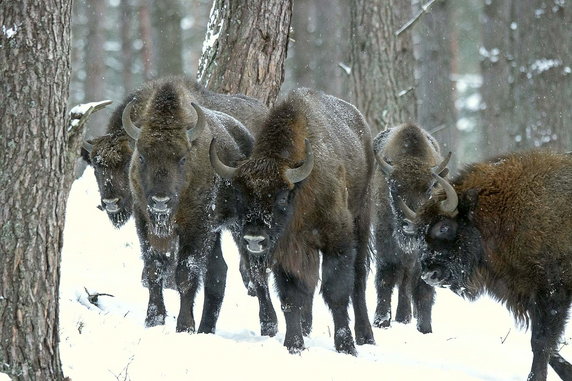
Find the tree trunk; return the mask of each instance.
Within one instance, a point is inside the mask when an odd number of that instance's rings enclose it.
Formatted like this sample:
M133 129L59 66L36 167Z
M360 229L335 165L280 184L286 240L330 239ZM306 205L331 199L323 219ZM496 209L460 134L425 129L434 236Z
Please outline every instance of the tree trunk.
M395 32L411 18L411 4L409 0L357 0L352 2L350 11L351 17L351 50L352 96L353 102L364 114L374 134L391 126L406 122L414 122L416 118L416 106L414 71L414 60L411 33L406 32L397 37Z
M133 88L133 38L131 32L133 16L134 12L130 0L121 0L120 7L120 26L121 48L122 75L124 95L127 95Z
M515 3L514 10L516 23L509 26L514 30L514 82L515 122L517 130L515 141L517 149L546 146L559 150L569 150L572 145L572 129L570 125L572 117L572 4L568 2L537 0L523 0Z
M105 61L106 53L104 47L106 38L105 33L106 32L105 23L107 12L106 1L91 1L86 3L87 27L87 35L85 49L86 75L84 85L84 101L90 101L103 99L104 95L106 74L106 68ZM88 124L86 138L96 137L105 134L107 121L106 115L102 113L92 118Z
M293 23L293 39L290 46L291 57L287 65L287 71L291 72L291 79L290 87L307 87L316 88L332 95L342 98L348 98L347 88L349 83L348 74L342 67L347 60L346 53L349 49L348 35L349 17L349 6L338 0L299 0L294 3L292 25Z
M212 90L223 93L241 93L258 99L270 106L274 103L284 78L284 61L286 57L292 10L292 0L271 0L263 2L243 0L214 0L197 77L202 84Z
M58 317L58 303L60 268L60 250L62 246L65 207L72 179L65 138L65 122L70 74L70 25L72 4L70 0L52 0L44 2L0 1L0 24L4 30L0 34L0 59L1 91L4 95L0 109L0 204L0 219L2 223L0 234L0 370L16 380L39 381L63 379L59 350Z
M432 134L440 143L443 152L454 151L457 146L456 119L456 113L453 100L453 90L454 84L451 78L453 57L451 42L451 29L449 25L449 2L445 0L434 2L429 12L422 16L419 23L415 28L418 42L416 46L418 75L417 98L418 102L418 120L420 125L428 131L436 131ZM449 166L452 167L455 161L454 159Z
M182 44L181 22L182 16L179 0L162 0L152 2L152 22L154 34L154 40L157 52L156 62L157 64L157 74L159 78L171 74L178 75L183 73Z
M152 80L153 76L154 65L153 64L151 24L150 8L147 0L139 0L139 32L142 43L141 53L143 70L143 77L144 81Z

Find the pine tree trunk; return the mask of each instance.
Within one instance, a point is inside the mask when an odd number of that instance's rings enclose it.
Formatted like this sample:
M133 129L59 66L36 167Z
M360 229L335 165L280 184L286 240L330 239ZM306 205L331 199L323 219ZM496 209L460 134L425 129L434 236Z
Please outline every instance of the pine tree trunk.
M419 74L417 91L418 107L418 121L423 128L429 131L437 131L433 134L440 144L443 152L454 151L457 146L456 119L456 112L453 99L453 92L454 84L451 79L452 65L451 29L449 25L449 5L447 0L434 2L430 9L430 12L423 15L415 29L419 41L416 46L417 56L417 65ZM453 170L455 160L449 165Z
M241 93L258 99L270 106L274 103L284 78L284 61L286 57L292 10L292 0L272 0L263 2L244 0L214 0L197 77L202 84L215 91L223 93Z
M414 70L414 60L411 33L407 31L398 37L395 32L411 18L411 4L409 0L389 0L381 2L376 0L357 0L352 2L350 9L351 19L351 61L353 102L364 114L373 132L376 133L394 125L406 122L414 122L416 118L416 104Z
M524 149L534 147L549 147L559 150L570 150L572 143L572 3L540 0L523 0L515 4L515 16L516 24L511 25L514 30L514 75L515 123L518 130L515 139L517 149Z
M157 48L157 55L156 60L158 77L162 77L168 75L179 75L183 73L182 40L181 22L182 16L179 0L163 0L152 2L152 22L154 33L154 44Z
M65 207L72 179L65 139L65 123L70 73L70 34L71 0L51 0L43 2L0 2L0 25L4 26L0 38L0 60L1 92L4 96L0 108L0 219L1 223L0 238L0 370L16 380L39 381L63 379L58 344L58 300L60 269L60 250L62 246Z
M122 75L124 94L125 96L133 90L133 58L134 54L133 49L133 38L131 32L134 10L129 0L121 0L120 7L120 27L121 49Z

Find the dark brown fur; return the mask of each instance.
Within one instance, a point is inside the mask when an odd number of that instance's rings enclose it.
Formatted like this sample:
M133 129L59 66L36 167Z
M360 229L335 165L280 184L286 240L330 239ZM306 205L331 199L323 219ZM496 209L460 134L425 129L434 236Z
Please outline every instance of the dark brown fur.
M187 130L196 126L197 116L191 104L195 95L179 82L164 82L154 90L146 104L142 105L138 123L141 130L131 162L130 177L134 201L134 213L149 285L149 302L146 321L147 327L164 323L166 312L162 294L163 278L168 259L163 250L172 246L172 242L178 242L176 281L181 303L177 324L177 331L195 331L193 309L194 300L200 281L204 278L205 299L199 332L209 333L214 331L224 292L226 276L226 264L223 259L220 244L220 229L232 219L235 213L228 201L231 196L228 185L217 178L208 162L209 143L215 137L226 153L225 160L233 163L246 157L252 144L252 136L242 124L228 115L204 108L207 125L192 143L187 134ZM167 211L160 211L158 206L164 207L155 199L168 197Z
M444 213L439 206L439 201L445 198L442 194L424 205L418 214L417 221L421 247L424 253L422 263L426 279L436 285L446 285L460 295L473 299L486 292L505 304L519 322L529 324L532 331L532 349L534 357L529 380L545 380L548 361L564 380L572 379L572 366L557 354L557 343L564 329L572 296L572 201L572 156L543 151L508 154L487 162L474 164L465 169L452 183L459 198L458 208L452 213Z
M322 293L334 316L336 350L355 354L353 339L348 326L347 306L352 295L356 318L356 334L358 343L373 343L373 334L368 320L365 302L365 281L368 269L367 243L370 219L370 202L369 183L373 170L373 156L369 128L357 109L339 99L306 89L299 89L290 93L287 99L272 110L256 137L252 155L238 167L232 181L238 195L239 215L238 228L242 236L264 237L264 254L255 254L243 249L249 260L258 260L257 255L273 267L287 325L285 345L292 353L303 349L303 334L307 334L311 328L311 306L313 292L318 280L319 251L323 252ZM314 156L314 166L308 177L293 184L286 175L287 170L299 166L306 161L305 139L310 143Z
M409 244L409 238L403 233L404 217L398 205L398 197L410 206L416 209L429 198L434 187L433 169L443 161L438 144L431 135L422 129L412 124L403 124L380 133L374 140L374 151L393 167L391 173L385 174L378 166L373 179L373 189L375 210L373 226L377 268L376 276L377 306L373 324L378 327L388 327L392 319L391 296L395 285L400 288L395 320L402 323L408 323L412 316L412 300L417 319L417 328L421 333L431 333L431 311L434 298L434 289L421 279L419 259L419 254L415 247Z

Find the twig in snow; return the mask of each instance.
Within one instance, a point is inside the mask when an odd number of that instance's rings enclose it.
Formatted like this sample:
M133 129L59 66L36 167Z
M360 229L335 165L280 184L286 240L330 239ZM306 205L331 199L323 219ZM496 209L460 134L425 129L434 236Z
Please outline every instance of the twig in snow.
M84 289L88 296L88 298L87 298L90 303L98 307L99 307L98 302L99 295L100 296L105 296L114 297L113 295L105 293L100 293L90 294L86 287L84 287Z
M511 331L510 327L507 333L503 339L501 339L501 344L504 344Z
M436 0L430 0L430 1L423 5L417 15L415 16L404 25L396 32L395 33L396 37L398 37L404 32L408 29L412 27L421 17L425 12L426 14L428 10Z

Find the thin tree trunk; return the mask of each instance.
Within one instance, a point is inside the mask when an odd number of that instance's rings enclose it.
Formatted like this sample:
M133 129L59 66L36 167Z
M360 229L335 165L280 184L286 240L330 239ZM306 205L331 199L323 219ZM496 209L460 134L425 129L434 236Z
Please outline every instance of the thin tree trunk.
M143 43L141 52L143 68L143 77L145 81L147 81L153 78L153 72L154 68L153 61L152 46L151 19L149 5L147 0L139 0L139 29L140 37Z
M44 2L0 1L0 23L4 31L0 35L0 60L1 92L4 96L0 108L0 219L1 223L0 242L0 372L6 373L14 380L39 381L63 379L59 350L58 317L58 302L60 271L60 250L62 246L65 207L72 179L65 138L65 122L70 74L70 25L72 4L70 0L52 0Z
M131 32L133 15L133 9L130 0L121 0L120 7L120 23L121 45L121 50L122 74L124 94L127 95L133 87L133 40Z
M418 121L423 128L429 131L438 131L433 134L440 144L444 152L454 151L457 146L456 114L453 100L454 83L451 79L453 56L451 42L451 29L449 25L449 1L441 0L434 3L431 7L430 12L423 15L419 23L414 30L418 37L417 51L418 83L417 89L418 111ZM450 167L455 166L452 160Z
M397 37L395 33L411 18L411 4L409 0L357 0L352 2L350 9L351 19L351 45L352 97L354 103L364 114L374 134L396 124L416 121L416 104L414 72L414 60L411 34L407 32Z
M157 48L157 56L156 60L157 66L157 76L162 77L171 74L177 75L183 73L182 44L182 38L181 23L182 15L179 0L163 0L159 1L154 1L152 7L152 22L154 34L154 41Z
M572 3L538 0L523 0L515 4L515 24L511 24L514 34L514 75L515 125L518 130L515 139L517 149L546 146L560 150L569 150L572 145L572 130L571 126L572 116Z
M212 90L224 93L241 93L258 99L270 106L274 103L284 78L284 61L286 57L292 10L292 0L271 0L263 2L257 2L246 0L214 0L197 77L201 83Z
M91 101L103 99L104 96L106 71L105 58L106 56L104 47L105 39L105 23L107 10L106 1L90 1L86 4L87 26L87 36L85 48L86 78L84 85L84 93L85 97L84 101ZM106 118L104 114L98 114L88 123L87 134L87 138L104 135L106 128Z

